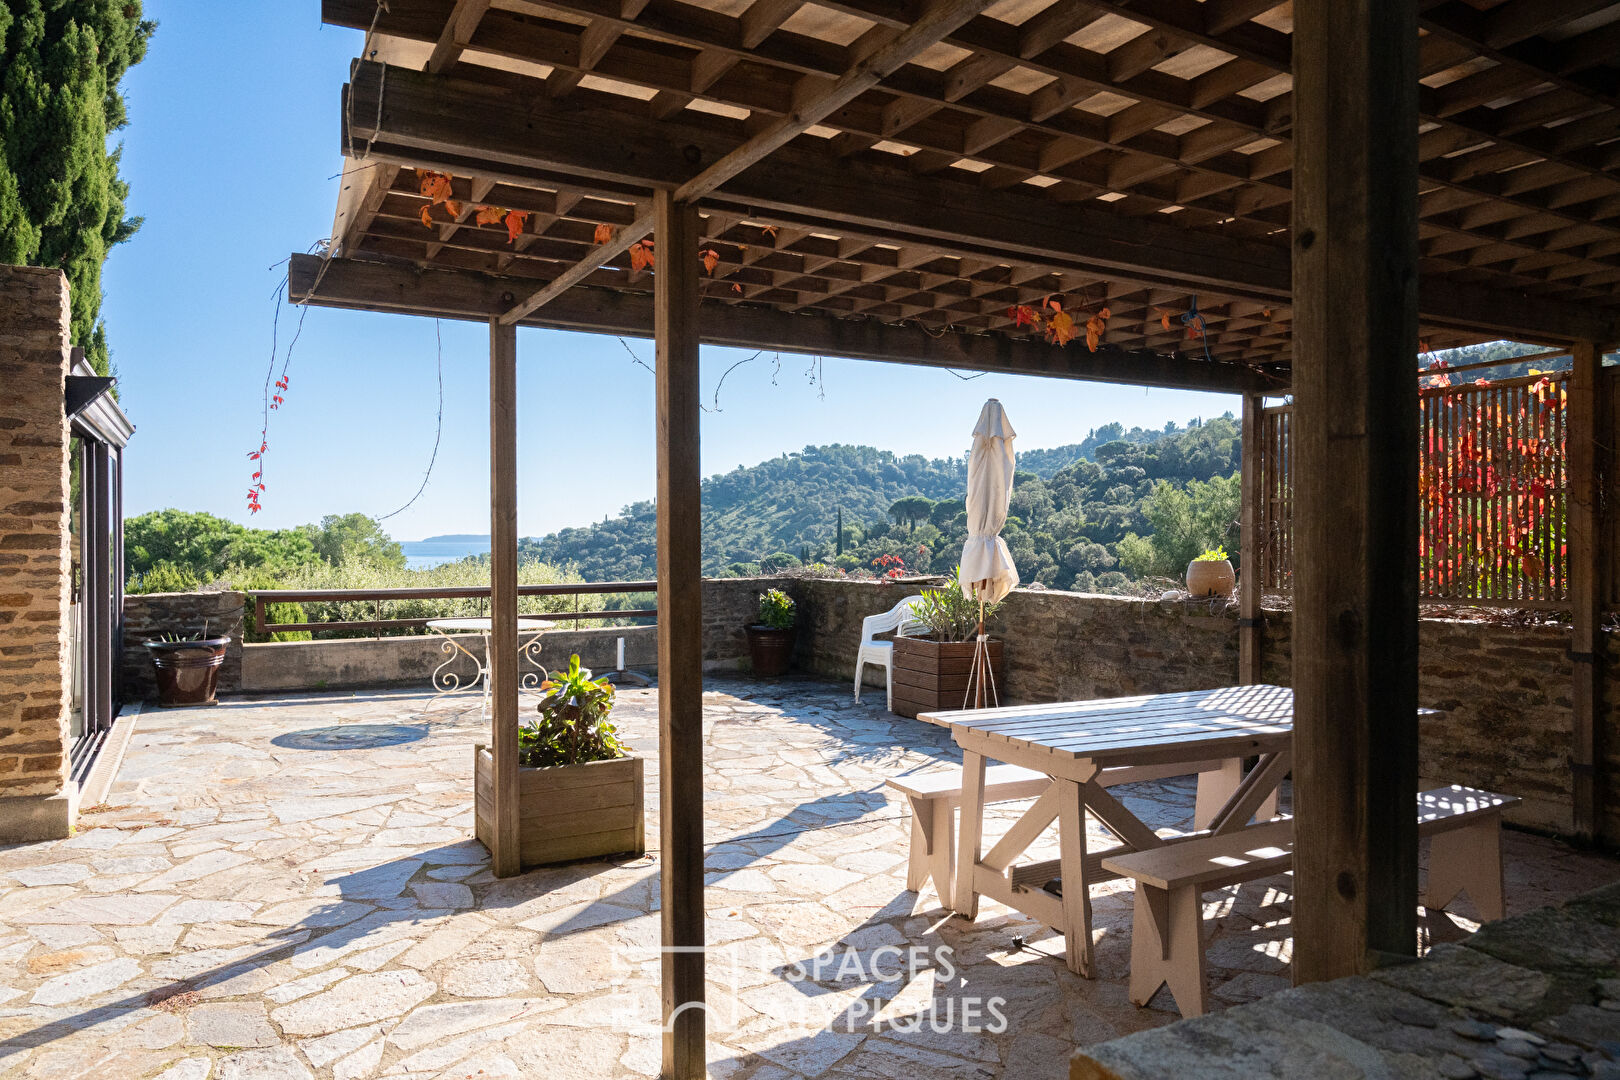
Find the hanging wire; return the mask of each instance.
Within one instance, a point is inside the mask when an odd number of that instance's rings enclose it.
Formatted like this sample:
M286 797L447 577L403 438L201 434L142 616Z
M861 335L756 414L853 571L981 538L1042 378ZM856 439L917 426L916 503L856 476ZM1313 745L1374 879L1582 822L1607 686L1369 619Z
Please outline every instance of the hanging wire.
M424 492L433 471L442 436L444 407L444 390L442 366L443 355L442 342L442 327L439 319L435 319L435 328L437 348L438 403L435 440L430 458L419 488L406 503L396 510L375 519L380 522L398 515L415 503Z
M1202 346L1206 362L1214 362L1208 344L1207 327L1203 315L1198 311L1196 295L1192 295L1189 310L1180 316L1180 320L1184 326L1197 328L1198 338Z

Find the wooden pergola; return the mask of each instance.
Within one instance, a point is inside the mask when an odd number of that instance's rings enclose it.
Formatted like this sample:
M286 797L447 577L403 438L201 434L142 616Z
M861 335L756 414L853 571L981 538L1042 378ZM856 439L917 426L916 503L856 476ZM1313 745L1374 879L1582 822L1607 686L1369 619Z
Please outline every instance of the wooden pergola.
M497 875L515 873L517 674L513 666L516 605L516 327L537 326L656 337L664 982L664 1076L686 1080L704 1073L702 868L698 351L703 342L941 367L1243 393L1250 426L1261 394L1295 397L1296 977L1307 981L1358 972L1416 949L1416 408L1412 359L1417 351L1506 337L1573 349L1576 389L1596 386L1602 349L1620 341L1620 3L1591 0L717 0L322 0L324 21L368 31L338 109L346 164L333 239L324 255L292 257L289 291L294 302L488 321L490 332ZM1597 409L1573 409L1569 535L1576 583L1577 741L1592 762L1596 703ZM1100 346L1046 344L1009 311L1060 294L1079 322L1109 309ZM425 198L418 169L450 176L451 203ZM515 228L477 221L479 205L521 211ZM1591 772L1576 776L1577 816L1596 805ZM637 269L629 249L654 236L657 267ZM1190 338L1181 315L1197 311L1205 334ZM1246 595L1246 656L1256 609Z

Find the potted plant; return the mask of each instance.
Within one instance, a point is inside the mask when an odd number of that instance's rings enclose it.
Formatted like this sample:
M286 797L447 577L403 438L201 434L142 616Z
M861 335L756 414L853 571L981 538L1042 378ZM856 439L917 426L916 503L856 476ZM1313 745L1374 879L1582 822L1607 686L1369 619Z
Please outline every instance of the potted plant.
M795 637L795 601L783 590L774 588L760 595L759 623L745 627L752 665L756 675L771 677L783 675L790 667Z
M230 640L229 636L207 637L206 625L203 631L188 635L166 634L144 643L154 666L160 704L164 706L215 704L218 678Z
M1231 595L1235 587L1235 571L1223 546L1205 551L1189 563L1186 576L1188 592L1193 598L1226 597Z
M536 718L518 728L518 810L520 862L525 867L625 853L638 856L645 851L643 760L629 753L609 718L614 701L614 686L605 679L597 680L574 654L566 670L552 673L543 683ZM488 847L493 834L493 756L487 746L475 747L475 836Z
M910 616L928 629L924 635L896 635L892 655L893 712L915 718L919 713L963 708L966 702L980 616L979 602L962 594L959 566L943 587L924 590ZM1005 661L1002 641L993 639L986 643L993 676L998 690L1005 685ZM986 605L984 615L987 622L999 610L999 605Z

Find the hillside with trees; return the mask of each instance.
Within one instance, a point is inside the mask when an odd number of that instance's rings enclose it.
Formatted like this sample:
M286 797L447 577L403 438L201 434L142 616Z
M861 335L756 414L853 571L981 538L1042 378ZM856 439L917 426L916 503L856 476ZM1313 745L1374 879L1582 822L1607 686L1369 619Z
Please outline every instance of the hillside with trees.
M1206 547L1235 542L1238 499L1239 429L1231 415L1182 428L1170 423L1163 431L1123 430L1116 424L1099 429L1078 445L1021 453L1008 522L1003 533L1025 580L1065 589L1121 588L1134 578L1179 576L1188 560ZM879 558L910 572L949 572L966 536L965 504L966 460L901 456L867 447L839 445L814 447L710 478L703 483L704 572L743 575L809 564L847 572L870 572ZM602 522L522 541L520 556L576 569L585 580L633 580L654 576L655 508L643 501Z

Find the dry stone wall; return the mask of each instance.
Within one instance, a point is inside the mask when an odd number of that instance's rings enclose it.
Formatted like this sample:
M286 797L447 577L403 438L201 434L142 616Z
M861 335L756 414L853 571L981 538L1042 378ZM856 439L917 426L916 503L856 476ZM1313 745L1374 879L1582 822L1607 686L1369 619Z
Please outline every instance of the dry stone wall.
M0 841L67 834L73 811L68 779L69 666L70 662L69 431L64 411L65 380L70 369L68 284L60 270L0 266L0 505Z

